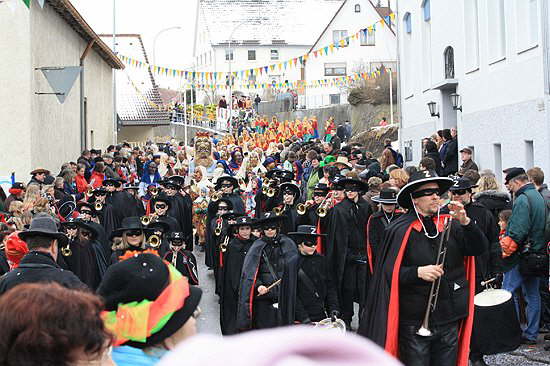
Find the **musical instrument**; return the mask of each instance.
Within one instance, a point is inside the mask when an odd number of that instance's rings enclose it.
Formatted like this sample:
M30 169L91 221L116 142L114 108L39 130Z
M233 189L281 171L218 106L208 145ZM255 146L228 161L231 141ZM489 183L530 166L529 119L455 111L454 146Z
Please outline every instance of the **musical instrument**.
M218 192L214 192L211 196L210 198L212 202L216 202L220 200L222 198L222 194Z
M281 283L282 279L280 279L276 281L270 285L266 288L266 294L270 292L269 291ZM263 295L259 295L257 296L261 296Z
M93 194L93 188L91 187L87 189L86 194L88 196L92 196Z
M179 250L174 250L173 252L172 259L171 263L173 267L176 267L177 259L177 257Z
M222 233L222 228L223 220L220 218L218 218L217 225L214 232L216 236L220 236Z
M153 214L141 216L140 220L142 224L142 225L147 226L152 223L152 222L157 220L158 216L158 215L153 213Z
M156 249L160 247L161 241L160 237L156 235L152 235L148 237L148 243L152 248Z
M275 207L273 210L274 213L278 216L279 216L284 212L284 208L280 207Z
M158 195L159 191L160 190L156 187L153 187L149 189L149 193L150 192L152 196L154 196Z
M432 282L427 306L424 318L421 326L415 334L425 337L431 336L432 332L429 328L429 321L430 315L436 308L438 297L441 281L441 276L436 281ZM444 265L447 251L447 245L449 238L452 220L447 218L446 217L444 224L444 230L440 233L438 253L437 259L435 265Z
M101 211L103 207L103 204L99 202L96 202L94 206L95 210L97 211Z
M333 319L329 317L318 322L315 322L314 325L315 328L320 328L330 330L335 330L340 332L344 334L346 333L346 327L345 322L341 319L337 318L333 320Z
M224 240L220 245L220 250L223 254L224 253L227 251L227 247L229 242L229 236L226 236Z
M72 251L70 248L70 246L74 239L72 236L68 236L69 239L67 245L61 249L61 254L66 257L70 256L72 255Z
M517 316L512 294L506 290L500 289L487 288L483 291L474 297L474 321L471 342L472 347L482 354L489 355L513 351L520 346L522 333Z
M314 203L310 201L307 202L298 204L296 208L297 210L298 215L304 215L308 212L307 211Z
M321 203L317 209L316 212L319 217L324 217L328 214L328 210L334 206L333 194L334 193L330 192Z

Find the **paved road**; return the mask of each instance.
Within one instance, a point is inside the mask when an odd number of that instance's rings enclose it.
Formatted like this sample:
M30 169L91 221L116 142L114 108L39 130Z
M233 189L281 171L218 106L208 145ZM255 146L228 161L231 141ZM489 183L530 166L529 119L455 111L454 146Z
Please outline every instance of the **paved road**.
M219 310L218 297L214 292L214 284L213 271L208 271L204 264L204 254L196 250L195 253L199 268L199 282L203 292L203 296L200 305L202 313L198 322L198 330L200 333L221 334L219 326ZM539 344L535 347L522 346L515 351L508 354L502 354L485 357L485 361L492 366L537 366L550 365L550 352L543 350L544 342L541 335ZM357 319L354 319L352 326L357 328Z

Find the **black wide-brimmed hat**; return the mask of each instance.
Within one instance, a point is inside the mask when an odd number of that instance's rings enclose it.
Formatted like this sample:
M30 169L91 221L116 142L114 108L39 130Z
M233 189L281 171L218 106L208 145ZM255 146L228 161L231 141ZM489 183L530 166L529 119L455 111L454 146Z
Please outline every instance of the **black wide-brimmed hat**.
M119 187L123 184L122 183L120 180L111 178L110 178L103 180L102 184L104 187L108 185L112 185L118 188Z
M437 183L439 187L439 195L443 195L455 182L450 178L444 177L440 177L433 171L423 170L425 171L417 171L410 176L408 184L401 189L397 197L397 201L400 207L409 209L413 207L413 204L411 194L421 186L428 183Z
M179 186L181 187L185 186L185 177L177 175L173 175L175 176L170 176L167 181L174 182Z
M274 212L266 212L261 215L261 216L258 222L258 225L263 226L273 223L277 223L283 220L284 220L285 216L281 215L278 215Z
M167 187L172 186L176 188L176 190L179 189L181 189L182 185L181 185L179 180L164 179L164 180L159 181L159 184L164 187Z
M339 187L343 187L343 185L341 183L346 177L342 175L338 174L331 179L330 178L330 182L332 185L332 189Z
M95 211L95 209L94 205L88 202L84 201L80 201L77 203L76 210L80 212L80 210L84 207L88 208L93 211Z
M129 184L123 187L124 190L139 190L139 185L131 184Z
M174 232L170 232L167 236L167 239L170 241L178 240L185 241L185 235L183 232L179 232L175 231Z
M289 182L293 180L294 178L294 173L290 171L285 170L276 168L271 170L266 173L266 177L270 179L277 178L281 183L285 182Z
M300 197L301 191L300 193L300 188L294 183L290 182L286 182L279 185L280 189L281 195L285 192L291 191L295 198Z
M221 217L222 219L227 220L235 220L245 215L241 213L229 212L228 213L222 214Z
M364 192L368 191L368 184L360 180L351 178L345 178L338 181L338 185L341 187L351 186L355 187L361 191Z
M289 232L288 235L292 237L313 237L326 236L326 234L318 234L317 231L316 227L312 225L299 225L296 232Z
M222 202L227 204L229 210L232 210L233 208L233 202L230 200L226 198L222 198L217 201L215 206L216 210L217 210L220 203L222 203Z
M313 191L319 191L328 192L330 189L326 183L317 183L314 187Z
M170 224L164 220L163 221L164 217L159 217L158 219L150 222L147 226L147 228L152 230L155 231L160 231L164 233L170 232L171 228Z
M65 234L58 231L57 225L53 218L49 215L45 213L37 213L33 218L31 222L28 230L19 233L19 237L24 241L29 238L38 236L47 237L58 240L60 246L67 245L68 239Z
M236 228L240 227L241 226L253 226L253 219L246 215L244 216L243 216L236 218L236 223L230 225L231 227Z
M139 216L135 216L133 217L127 217L123 219L120 227L113 231L113 237L121 237L124 232L130 230L142 230L146 234L152 233L153 230L143 225Z
M202 295L202 289L190 285L186 279L181 280L181 274L174 268L164 262L159 256L148 253L144 253L119 262L109 267L105 274L97 292L104 300L106 312L115 312L123 306L128 306L132 303L140 304L144 301L156 302L162 296L166 297L165 289L172 289L171 296L183 297L174 303L182 302L182 306L172 312L166 310L168 314L149 314L149 317L161 315L163 320L168 317L164 325L158 330L149 334L144 340L129 340L122 344L141 349L147 348L158 345L181 329L197 308ZM113 317L118 322L120 318L131 323L134 321L136 327L140 319L125 319L118 314L111 314L107 318L106 325ZM151 306L150 310L157 309L165 309L161 306ZM115 338L124 338L125 334L114 334ZM177 286L177 288L169 288L169 286ZM148 326L147 320L143 325ZM129 329L135 328L130 326Z
M461 177L457 179L454 182L453 186L451 186L449 190L452 192L455 191L464 190L468 190L479 186L475 184L473 184L471 180L465 177Z
M389 188L385 188L381 190L379 195L371 198L372 200L373 201L378 203L390 205L398 203L397 202L397 197L398 193L396 189Z
M238 180L234 177L229 175L221 175L217 180L215 185L215 189L218 190L220 189L223 182L228 182L233 185L234 188L238 188L239 186Z
M155 196L151 199L151 208L154 209L155 204L158 202L163 202L167 204L169 210L171 206L171 201L169 197L164 193L162 192Z

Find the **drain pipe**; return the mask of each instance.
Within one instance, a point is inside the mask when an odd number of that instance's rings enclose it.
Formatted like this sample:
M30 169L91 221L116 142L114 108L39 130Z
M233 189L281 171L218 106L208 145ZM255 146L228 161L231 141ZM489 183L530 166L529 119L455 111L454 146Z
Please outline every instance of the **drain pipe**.
M90 51L95 43L95 41L93 38L88 44L81 57L80 58L80 130L81 152L87 148L87 122L85 114L85 106L84 99L85 101L84 78L84 61Z

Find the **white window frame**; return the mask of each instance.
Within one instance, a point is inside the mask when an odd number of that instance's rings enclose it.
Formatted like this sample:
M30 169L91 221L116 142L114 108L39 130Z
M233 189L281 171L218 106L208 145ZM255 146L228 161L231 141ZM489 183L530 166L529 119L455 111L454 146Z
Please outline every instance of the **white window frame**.
M327 76L346 76L347 74L347 65L344 61L339 63L325 63L324 66L324 75Z
M340 40L345 39L347 36L348 38L348 31L346 30L333 30L333 42L335 45L339 45ZM349 45L349 38L345 45L345 46Z
M466 73L475 72L473 71L479 70L480 58L480 45L479 22L479 0L471 0L464 3L464 23L465 35L464 33L465 48Z
M279 50L277 49L271 49L270 52L270 60L275 61L279 60L280 56L279 54Z
M506 0L486 0L487 4L487 26L489 50L489 66L505 59L507 50L506 23Z
M363 46L375 46L376 44L376 31L374 28L371 30L365 29L364 31L360 31L360 45Z
M534 48L539 45L539 26L540 22L539 17L539 0L515 0L516 12L517 52L519 54Z
M225 60L228 61L233 61L235 60L234 49L228 50L230 49L225 49Z

